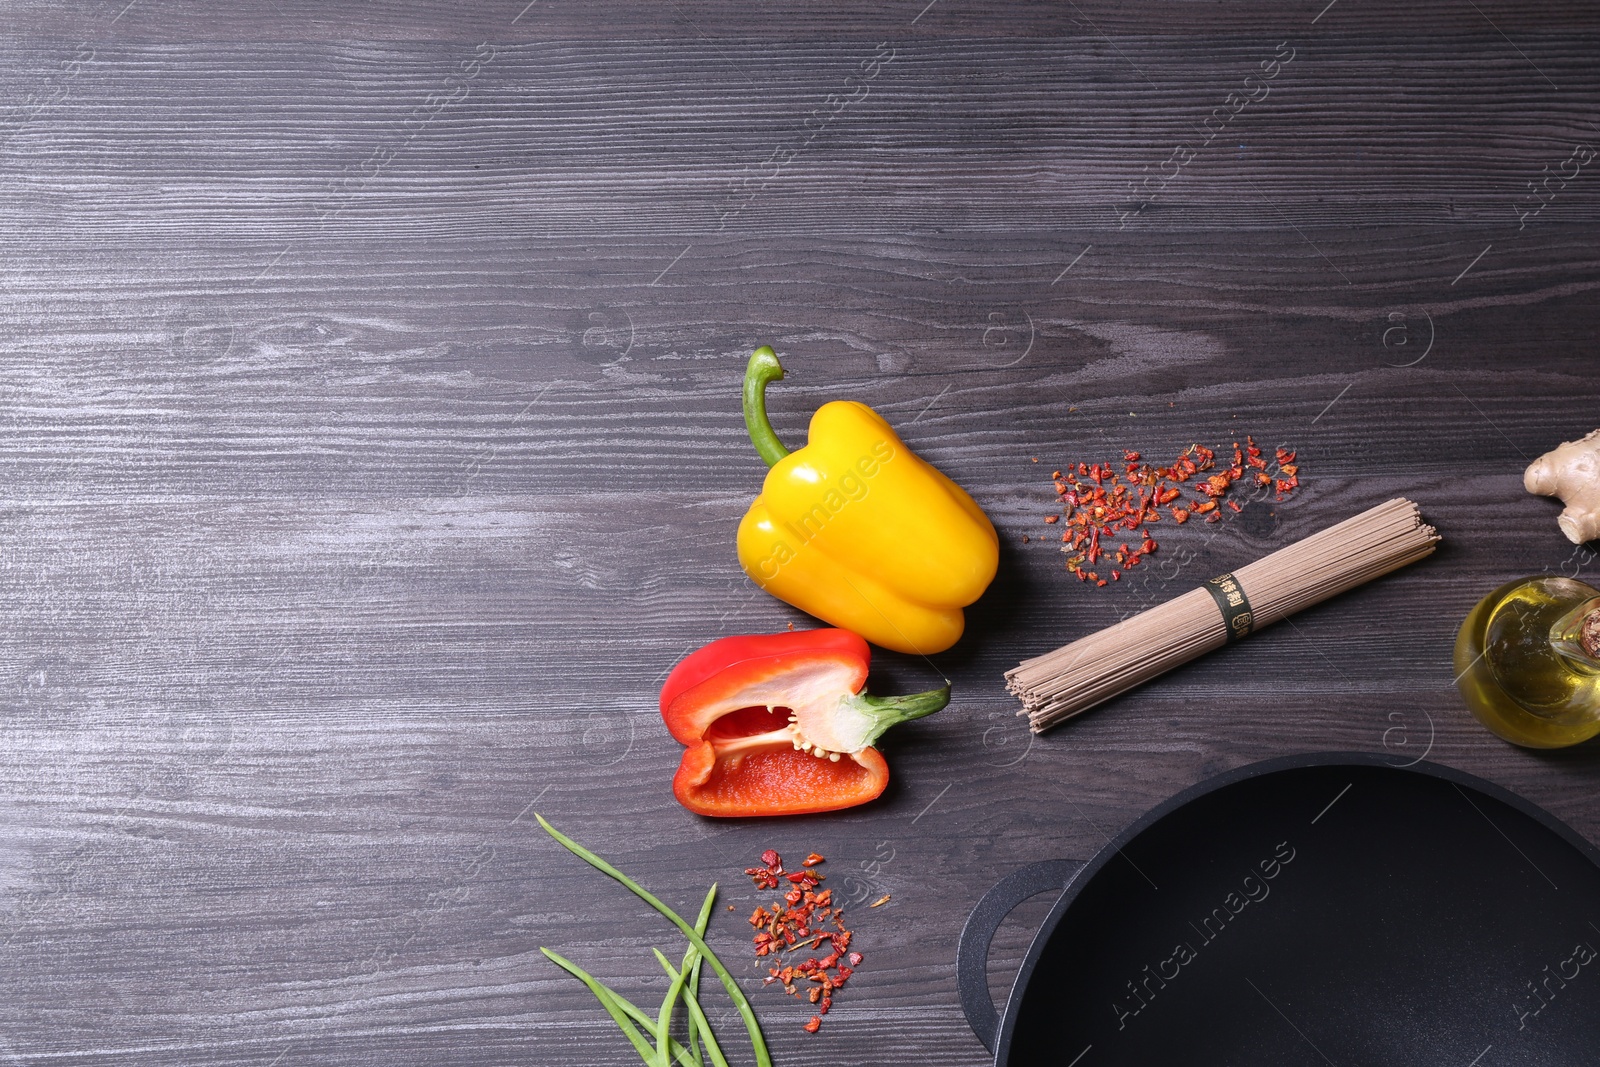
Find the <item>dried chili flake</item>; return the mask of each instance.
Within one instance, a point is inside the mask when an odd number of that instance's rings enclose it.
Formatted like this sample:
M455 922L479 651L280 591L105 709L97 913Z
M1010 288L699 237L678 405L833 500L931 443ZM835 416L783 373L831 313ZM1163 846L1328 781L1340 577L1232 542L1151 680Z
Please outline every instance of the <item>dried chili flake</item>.
M1276 491L1280 500L1299 486L1295 450L1275 448L1275 465L1266 460L1251 435L1243 444L1232 442L1231 462L1219 469L1216 450L1197 444L1191 444L1166 467L1143 462L1141 452L1123 449L1123 473L1119 475L1113 463L1072 463L1052 472L1052 482L1062 511L1046 517L1046 523L1063 527L1060 550L1068 557L1065 569L1080 580L1102 587L1109 582L1087 568L1104 560L1117 565L1109 581L1116 581L1156 548L1145 526L1163 521L1159 508L1166 508L1171 521L1182 526L1192 515L1204 516L1206 522L1220 521L1219 503L1226 503L1231 512L1242 513L1243 505L1229 496L1237 483L1245 482ZM1144 537L1137 547L1112 548L1110 540L1121 540L1124 531L1139 531ZM1184 482L1196 493L1192 501L1182 501Z
M800 981L808 984L803 995L818 1011L804 1028L814 1034L832 1005L832 993L844 984L861 960L860 953L848 953L853 933L843 925L843 909L834 907L831 888L818 888L825 876L815 869L826 861L821 854L810 853L802 863L802 870L785 873L780 856L773 849L762 854L764 866L745 869L757 889L779 889L779 877L792 884L781 902L774 901L769 907L757 906L748 922L757 930L752 939L755 957L778 957L780 965L783 954L803 950L814 953L826 946L829 953L823 957L809 956L801 963L770 966L763 985L780 984L788 995L802 996Z
M776 888L778 884L777 877L765 868L748 868L744 873L750 875L758 888L767 889Z

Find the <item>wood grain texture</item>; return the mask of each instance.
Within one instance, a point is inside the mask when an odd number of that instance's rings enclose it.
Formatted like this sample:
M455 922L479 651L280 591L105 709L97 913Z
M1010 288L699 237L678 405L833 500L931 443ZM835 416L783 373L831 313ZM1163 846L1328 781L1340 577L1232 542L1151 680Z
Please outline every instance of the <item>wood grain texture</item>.
M1519 574L1600 571L1555 530L1556 504L1521 493L1526 462L1596 425L1600 180L1590 164L1529 194L1600 133L1599 18L1579 5L982 4L470 3L29 3L8 6L0 50L0 590L9 609L0 647L7 744L0 751L0 1053L23 1065L622 1065L633 1055L583 990L537 953L548 944L647 1001L663 988L646 948L675 941L668 928L537 831L536 809L686 909L713 879L726 889L712 939L748 978L778 1060L972 1067L987 1060L955 1007L954 942L968 908L1000 875L1035 858L1086 857L1151 806L1210 774L1273 755L1337 748L1436 759L1506 784L1600 841L1600 748L1537 755L1502 746L1467 717L1453 688L1449 649L1459 620L1483 593ZM960 645L929 663L882 653L873 683L886 691L954 679L956 703L887 741L895 779L880 803L831 817L729 824L686 815L667 790L680 751L660 727L654 692L676 657L713 637L807 622L742 577L731 536L762 475L736 408L744 359L769 341L791 371L771 397L778 432L798 443L817 404L845 394L883 410L913 447L972 490L1003 532L1002 570ZM1028 735L1000 678L1005 668L1398 493L1414 497L1445 537L1435 558L1196 663L1037 740ZM1160 565L1100 591L1070 581L1044 527L1054 464L1230 441L1244 433L1300 448L1304 487L1289 503L1163 534ZM841 896L892 903L854 916L865 963L816 1038L744 957L742 918L758 899L738 873L764 847L825 853ZM997 994L1024 951L1038 902L1003 931L992 966ZM1285 42L1294 51L1260 98L1204 125Z

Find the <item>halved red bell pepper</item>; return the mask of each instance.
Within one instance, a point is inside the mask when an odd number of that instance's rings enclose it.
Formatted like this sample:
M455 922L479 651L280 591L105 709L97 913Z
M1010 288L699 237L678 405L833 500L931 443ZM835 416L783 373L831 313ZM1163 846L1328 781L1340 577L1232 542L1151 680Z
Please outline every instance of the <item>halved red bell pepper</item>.
M863 693L871 652L864 638L839 628L722 638L686 656L670 673L660 693L661 714L673 736L687 747L673 781L674 796L688 809L702 815L732 817L816 813L855 806L877 798L888 784L888 766L872 743L891 726L938 711L949 703L950 685L921 694L883 699Z

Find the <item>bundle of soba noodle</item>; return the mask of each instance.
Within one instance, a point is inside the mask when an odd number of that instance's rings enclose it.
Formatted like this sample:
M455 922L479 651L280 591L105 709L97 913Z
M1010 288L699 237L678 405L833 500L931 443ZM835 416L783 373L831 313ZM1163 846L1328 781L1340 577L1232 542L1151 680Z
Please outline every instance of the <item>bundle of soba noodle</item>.
M1029 659L1007 673L1007 688L1020 699L1035 734L1192 659L1309 606L1430 555L1440 538L1435 529L1423 522L1418 507L1408 499L1396 498L1286 547L1178 597L1044 655Z

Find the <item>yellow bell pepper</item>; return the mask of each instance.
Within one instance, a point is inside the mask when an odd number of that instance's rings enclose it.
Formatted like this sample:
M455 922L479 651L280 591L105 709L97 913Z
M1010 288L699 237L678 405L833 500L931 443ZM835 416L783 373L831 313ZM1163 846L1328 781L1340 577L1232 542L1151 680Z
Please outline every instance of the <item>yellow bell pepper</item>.
M785 375L772 349L764 346L751 355L744 384L744 414L753 445L770 467L761 492L740 524L736 543L742 568L765 591L838 627L854 631L878 645L901 652L929 654L948 649L964 631L963 607L975 601L992 581L998 564L998 539L991 522L968 494L942 473L915 455L882 417L861 402L832 401L817 409L810 423L809 445L791 454L774 434L766 413L765 386Z

